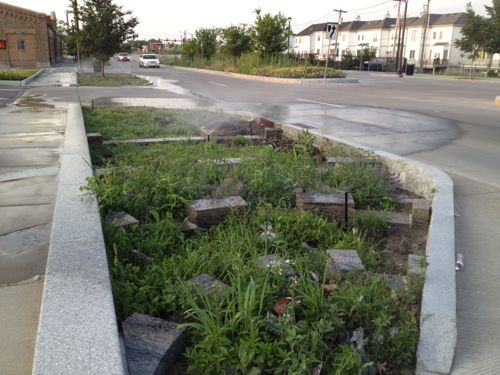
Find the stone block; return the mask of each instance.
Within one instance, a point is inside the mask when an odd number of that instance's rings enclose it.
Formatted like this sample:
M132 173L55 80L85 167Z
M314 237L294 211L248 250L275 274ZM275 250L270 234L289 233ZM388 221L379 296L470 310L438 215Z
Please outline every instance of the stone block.
M176 225L178 229L187 234L190 235L201 232L203 230L195 224L189 221L185 221L181 223L177 223Z
M149 316L135 313L124 321L122 325L129 370L130 375L155 375L167 373L173 366L184 349L184 345L186 336L186 329L177 329L177 324Z
M274 128L275 124L274 122L266 119L264 118L258 117L256 118L255 118L249 123L253 126L260 126L266 128Z
M424 271L423 266L422 268L423 257L421 256L416 255L412 254L408 254L408 274L415 275L421 275Z
M189 280L191 283L201 288L205 296L206 295L210 295L214 293L220 294L218 295L223 297L225 289L226 290L231 293L232 288L228 286L221 281L207 274L201 274Z
M87 138L89 145L102 145L103 143L103 136L99 133L87 133Z
M247 203L239 196L229 196L231 197L219 198L214 198L202 199L189 202L186 205L186 215L191 222L201 227L206 228L219 223L223 221L230 212L234 211L238 214L242 214L247 206Z
M264 139L267 141L272 142L279 141L282 139L283 131L282 129L276 128L270 128L266 127L265 129L264 127Z
M381 276L384 280L385 281L388 288L397 292L404 292L406 289L406 280L404 276L400 275L386 274L382 274Z
M326 215L327 217L340 223L344 223L345 219L345 193L335 194L311 193L296 193L296 207L303 210L316 210ZM348 194L347 205L348 220L350 221L354 214L354 201L351 194Z
M403 212L393 212L370 210L357 210L356 213L365 214L372 214L381 219L386 219L391 229L405 229L410 228L412 220L411 219L411 215Z
M123 211L118 212L114 212L110 211L106 216L106 221L107 221L114 227L123 227L139 223L139 220L138 220L129 214Z
M150 257L149 257L145 254L135 249L132 249L130 254L132 261L133 261L143 267L147 265L150 260Z
M265 255L260 257L256 260L256 268L260 270L274 269L277 273L281 272L288 276L295 276L295 271L290 263L290 262L284 260L280 257L274 254Z
M428 224L430 212L431 210L431 206L430 202L424 199L414 199L412 206L412 225L419 227L424 227Z
M360 158L348 157L336 157L329 156L325 157L325 163L328 165L332 166L336 166L344 164L355 164L360 162Z
M365 268L356 250L336 250L328 249L326 251L329 257L326 266L325 271L327 276L333 277L340 276L350 271L364 271Z

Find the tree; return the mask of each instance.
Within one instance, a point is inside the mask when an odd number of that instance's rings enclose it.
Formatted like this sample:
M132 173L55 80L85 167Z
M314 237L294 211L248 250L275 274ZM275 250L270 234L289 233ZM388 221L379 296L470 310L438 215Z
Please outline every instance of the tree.
M216 28L210 28L212 29L205 28L201 28L195 31L195 35L198 45L199 52L202 57L208 60L212 58L217 52L219 44L219 40L220 30Z
M237 26L231 26L226 28L222 30L222 34L224 43L221 49L225 53L231 56L238 57L252 50L252 37L251 30L246 27L246 25L239 25Z
M500 0L492 0L492 6L485 6L486 11L489 17L486 21L486 26L485 30L486 34L486 44L484 47L485 51L490 54L489 68L491 68L494 53L500 53Z
M80 11L81 18L83 25L81 36L82 44L82 48L84 52L100 61L100 73L102 78L104 75L104 65L107 60L121 49L123 44L126 40L135 38L134 28L138 23L137 18L131 16L131 11L122 11L122 7L113 4L112 0L86 0Z
M487 23L485 19L471 10L469 10L467 19L462 28L461 32L463 37L454 41L455 46L464 52L469 53L473 63L479 57L481 50L485 50L487 39ZM472 65L469 73L472 74Z
M288 20L281 12L274 16L268 13L263 16L261 14L261 9L255 9L256 17L254 28L254 38L255 44L262 57L267 57L284 51L287 47L287 40L290 34L290 31L287 25Z
M193 61L195 57L199 55L199 48L198 41L195 39L189 39L191 40L186 40L182 43L181 52L182 56Z

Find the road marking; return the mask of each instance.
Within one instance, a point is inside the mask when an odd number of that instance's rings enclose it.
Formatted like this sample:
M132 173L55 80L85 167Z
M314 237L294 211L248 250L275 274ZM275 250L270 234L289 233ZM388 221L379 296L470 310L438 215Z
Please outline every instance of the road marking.
M8 89L0 89L0 91L23 91L20 89L13 89L15 88L11 89L10 88Z
M325 105L334 107L339 108L345 108L345 106L341 105L334 104L317 101L308 100L299 98L296 98L296 100L304 102L312 103L317 104Z
M228 85L221 83L212 81L208 82L215 85L217 85L225 87Z

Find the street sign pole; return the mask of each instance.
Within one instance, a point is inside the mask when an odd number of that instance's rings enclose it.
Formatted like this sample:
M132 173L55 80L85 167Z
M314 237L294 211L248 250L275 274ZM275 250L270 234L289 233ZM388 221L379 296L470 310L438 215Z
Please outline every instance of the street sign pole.
M331 40L334 34L335 34L336 26L333 24L327 24L326 31L326 38L328 42L327 45L327 49L325 65L324 74L324 84L326 84L326 78L328 65L330 48L331 44Z

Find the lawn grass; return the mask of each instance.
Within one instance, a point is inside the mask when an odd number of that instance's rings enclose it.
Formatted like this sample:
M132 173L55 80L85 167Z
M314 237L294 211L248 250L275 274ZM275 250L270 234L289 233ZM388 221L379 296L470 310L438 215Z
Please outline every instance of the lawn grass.
M0 80L7 80L20 81L25 79L31 76L37 72L39 70L33 69L26 69L20 70L0 70Z
M390 291L379 274L385 270L381 254L366 228L355 224L347 231L318 213L295 210L294 189L343 189L345 184L362 188L364 175L366 185L377 185L378 189L363 189L357 200L374 203L390 196L391 185L380 182L388 179L387 170L365 164L326 168L313 150L310 137L305 133L294 147L272 147L268 145L227 146L213 142L198 144L184 142L143 147L132 145L104 146L92 149L94 164L111 167L109 173L90 179L87 188L97 193L103 218L111 211L126 211L140 220L140 224L124 228L113 228L103 219L115 305L119 322L135 312L144 313L183 324L190 328L190 342L177 373L209 374L234 373L310 373L321 364L325 374L358 374L368 366L386 366L388 374L395 374L414 365L418 334L418 302L422 280L409 278L406 292ZM250 205L243 217L230 215L226 221L203 232L189 236L179 230L177 224L185 219L184 205L188 200L240 194ZM367 271L341 279L325 275L326 250L332 248L357 249ZM203 273L216 277L232 289L206 296L188 281ZM257 257L273 253L289 261L296 273L290 278L279 265L264 271L256 268ZM361 327L364 333L364 355L349 340ZM282 315L273 314L277 301L288 296L292 302ZM132 248L151 258L146 266L140 266L131 255ZM244 160L235 166L221 165L213 162L226 157L238 157ZM304 241L318 250L311 254L302 248ZM334 284L335 291L326 293L323 287Z
M93 108L83 108L83 112L86 125L88 132L100 132L103 136L105 140L116 139L151 138L161 137L182 136L199 135L199 124L205 124L212 119L219 118L216 113L205 111L193 111L144 107L123 108L103 107L95 107Z
M100 76L100 74L92 73L78 73L78 84L81 86L107 86L111 87L126 86L141 86L148 85L149 81L139 77L132 74L120 74L108 73L103 77Z

